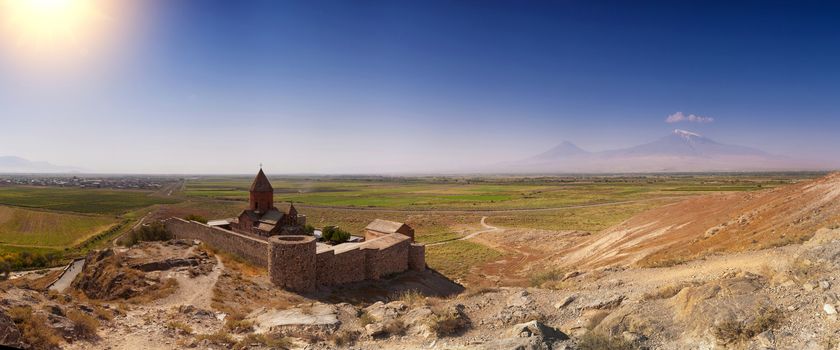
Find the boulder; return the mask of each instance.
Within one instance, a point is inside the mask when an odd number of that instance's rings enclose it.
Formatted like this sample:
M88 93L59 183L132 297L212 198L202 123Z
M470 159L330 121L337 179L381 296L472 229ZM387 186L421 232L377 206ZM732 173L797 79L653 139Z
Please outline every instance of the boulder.
M576 298L576 295L573 294L566 297L560 301L554 304L555 309L560 309L565 307L572 303Z
M507 305L512 306L524 306L532 303L534 301L531 297L529 292L525 290L520 291L515 293L509 297L507 301Z
M381 323L372 323L365 326L365 334L369 337L373 338L380 337L384 335L385 335L385 328L383 324Z
M0 345L3 345L13 347L22 348L23 346L21 335L20 331L15 324L12 319L1 310L0 311Z
M614 309L620 305L626 297L623 295L617 295L606 298L598 299L593 301L583 306L582 309L587 310L595 309L600 310Z
M570 338L564 333L552 327L548 326L537 320L518 324L509 329L505 334L507 338L522 337L538 337L549 341L562 340L566 340Z
M828 315L836 315L837 313L837 312L834 306L830 304L824 304L823 308L824 312Z

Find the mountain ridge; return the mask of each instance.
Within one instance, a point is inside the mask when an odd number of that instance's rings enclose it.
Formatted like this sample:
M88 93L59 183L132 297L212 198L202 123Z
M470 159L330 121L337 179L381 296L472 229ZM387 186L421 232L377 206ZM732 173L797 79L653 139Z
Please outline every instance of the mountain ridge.
M519 173L602 173L625 172L700 172L781 171L808 170L822 170L826 168L817 163L771 154L755 148L718 142L695 132L680 129L676 129L667 135L650 142L624 148L595 152L590 152L581 148L569 141L564 141L549 150L526 159L498 164L496 171Z
M20 157L7 155L5 156L0 156L0 173L50 173L73 172L79 172L80 168L55 165L45 161L33 161Z

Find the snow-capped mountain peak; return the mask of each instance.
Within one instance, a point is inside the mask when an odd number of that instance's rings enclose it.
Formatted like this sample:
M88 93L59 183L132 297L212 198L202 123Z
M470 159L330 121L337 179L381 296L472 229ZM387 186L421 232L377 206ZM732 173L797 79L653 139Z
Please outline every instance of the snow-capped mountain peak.
M688 139L692 137L702 137L701 135L696 133L680 129L675 129L673 133L684 138Z

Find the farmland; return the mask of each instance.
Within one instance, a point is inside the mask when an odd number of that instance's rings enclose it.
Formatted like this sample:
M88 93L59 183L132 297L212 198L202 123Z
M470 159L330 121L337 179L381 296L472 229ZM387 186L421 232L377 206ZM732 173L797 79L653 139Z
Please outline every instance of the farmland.
M758 190L785 184L808 175L779 174L775 175L722 175L668 176L662 175L640 176L544 177L482 177L478 178L456 177L402 178L328 178L322 177L277 178L271 179L275 189L275 201L290 201L311 206L416 210L498 210L551 208L646 200L664 197L683 197L701 193ZM228 200L247 200L247 192L251 179L245 177L207 178L188 179L185 192L186 196Z
M45 248L54 248L59 249L79 243L90 236L106 229L117 222L115 218L106 216L48 212L42 211L0 206L0 244L5 245L23 247L29 246Z
M292 200L310 224L318 228L334 224L357 235L375 218L405 222L415 228L417 241L424 243L448 243L428 248L429 265L452 277L462 276L471 267L506 254L473 241L453 241L483 228L479 223L485 215L489 224L507 228L598 232L644 211L693 196L717 192L753 191L770 188L812 177L817 174L764 174L718 175L568 176L548 177L287 177L272 179L277 206L282 207ZM144 218L148 221L196 214L210 219L236 216L244 207L252 177L210 176L188 178L182 191L180 185L164 192L132 190L19 186L0 187L0 254L27 252L36 253L57 252L77 256L92 248L100 247Z
M20 186L18 187L0 187L0 205L45 209L70 212L85 213L107 214L116 215L131 210L156 204L175 203L174 199L151 195L150 191L89 189L42 187L32 187Z

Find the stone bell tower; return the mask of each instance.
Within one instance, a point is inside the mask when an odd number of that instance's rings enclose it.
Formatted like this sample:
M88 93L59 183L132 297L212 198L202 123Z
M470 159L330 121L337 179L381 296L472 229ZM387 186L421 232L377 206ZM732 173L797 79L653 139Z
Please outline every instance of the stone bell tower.
M249 209L252 210L263 213L274 208L273 201L273 188L263 171L261 167L250 188Z

